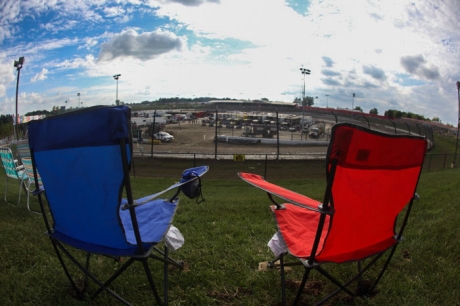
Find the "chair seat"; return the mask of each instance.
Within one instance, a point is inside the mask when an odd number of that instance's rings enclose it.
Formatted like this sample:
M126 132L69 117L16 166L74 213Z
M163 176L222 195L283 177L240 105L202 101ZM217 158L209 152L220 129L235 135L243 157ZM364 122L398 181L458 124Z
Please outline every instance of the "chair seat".
M308 258L311 254L313 244L318 228L318 224L320 217L320 213L295 205L288 203L283 204L284 209L276 209L275 205L270 206L275 218L278 228L289 251L293 255L300 258ZM318 248L317 254L321 251L329 226L329 216L327 216L321 237L321 241Z
M278 209L273 205L270 207L275 217L278 228L289 251L293 255L299 258L307 259L311 254L313 243L316 236L320 214L314 211L300 207L296 205L286 203L284 204L285 209ZM320 254L329 229L330 221L330 216L326 216L325 222L321 236L321 240L317 249L315 261L320 262L342 262L351 258L362 259L380 252L396 244L397 240L393 237L375 243L351 252L338 252L324 256Z
M71 246L77 249L83 250L88 253L97 254L108 256L120 257L127 256L132 256L136 255L140 256L143 254L138 254L138 250L137 246L129 246L124 249L118 249L90 243L75 239L60 232L55 231L51 234L48 234L50 237L59 241L64 244ZM145 251L144 254L148 254L153 247L154 249L154 244L144 244Z
M142 242L150 244L151 243L157 244L163 239L169 229L179 201L179 199L176 199L172 202L161 199L155 199L135 208L137 220ZM136 240L134 230L129 211L128 209L124 210L120 208L119 213L126 239L129 244L136 245ZM123 207L127 200L123 199L120 206ZM142 199L137 200L142 202Z

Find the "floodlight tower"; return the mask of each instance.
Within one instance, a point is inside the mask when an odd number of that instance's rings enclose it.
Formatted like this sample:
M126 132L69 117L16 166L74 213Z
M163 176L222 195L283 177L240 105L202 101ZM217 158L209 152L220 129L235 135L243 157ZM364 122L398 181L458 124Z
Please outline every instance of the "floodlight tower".
M309 75L311 71L312 70L301 67L300 70L303 76L303 86L302 103L302 116L301 133L301 140L303 137L304 117L304 105L303 105L305 101L305 75ZM292 137L292 134L291 135Z
M117 81L116 86L116 105L119 105L118 94L118 80L121 75L122 74L117 74L112 77Z
M452 164L451 163L451 168L454 168L456 163L457 152L458 148L458 143L460 124L460 81L458 81L456 82L458 97L458 115L457 130L456 147L455 151L454 160Z
M15 122L14 131L16 135L16 140L19 141L18 126L18 91L20 75L20 71L24 63L24 57L20 57L18 61L15 60L14 62L14 66L17 70L17 76L16 95L15 114Z
M353 112L354 104L355 92L354 94L353 92L352 97L352 109L351 109Z
M330 95L326 94L328 95L324 95L327 97L326 108L328 108L328 99Z
M310 75L311 71L311 70L301 67L300 70L303 76L303 88L302 105L303 105L305 98L305 75Z

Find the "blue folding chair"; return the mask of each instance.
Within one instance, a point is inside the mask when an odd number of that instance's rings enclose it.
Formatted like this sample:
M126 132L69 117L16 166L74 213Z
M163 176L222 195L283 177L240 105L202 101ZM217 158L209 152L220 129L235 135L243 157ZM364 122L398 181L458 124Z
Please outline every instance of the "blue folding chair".
M168 285L168 263L181 267L181 263L173 260L169 257L166 245L163 253L155 246L163 240L169 229L179 201L178 196L181 190L186 191L188 196L197 197L201 194L201 176L209 170L207 166L196 167L184 171L182 180L163 191L134 201L129 175L133 153L131 126L131 109L125 106L108 107L98 106L30 122L28 128L30 149L36 186L38 186L38 170L45 188L33 191L38 198L49 237L66 274L79 297L83 299L83 294L77 287L64 260L64 255L100 287L89 296L92 300L104 290L126 305L131 305L109 286L120 275L135 261L141 262L157 304L162 304L148 264L148 258L161 259L164 263L164 304L168 301L167 289ZM115 258L124 257L130 258L105 282L98 279L89 269L90 254L97 254ZM82 264L75 257L71 251L76 248L87 253L86 263ZM176 188L176 193L168 199L158 199L159 196ZM51 212L52 224L45 212L45 197ZM194 192L189 193L191 187Z
M2 168L4 169L6 177L4 196L5 202L11 205L7 200L8 184L9 179L13 179L19 181L19 189L18 204L20 203L21 195L21 188L24 181L28 179L26 174L22 165L18 165L18 160L14 158L14 156L10 148L6 147L0 147L0 156L2 164Z

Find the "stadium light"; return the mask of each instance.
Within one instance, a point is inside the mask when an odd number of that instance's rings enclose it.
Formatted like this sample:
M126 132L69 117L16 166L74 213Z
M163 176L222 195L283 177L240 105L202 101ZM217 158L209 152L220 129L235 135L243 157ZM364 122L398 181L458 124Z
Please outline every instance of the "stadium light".
M14 130L16 134L16 140L19 141L18 126L18 92L20 75L20 71L24 63L24 57L20 57L18 61L15 60L14 62L14 66L17 70L17 76L16 95L15 115L15 122Z
M455 151L454 160L451 166L451 168L454 168L455 166L457 154L458 146L459 131L460 125L460 81L458 81L456 82L458 97L458 115L457 130L456 147Z
M118 94L118 80L121 75L122 74L117 74L112 77L117 81L116 84L116 101L115 101L117 106L119 105Z
M300 70L303 76L303 86L302 105L302 115L301 134L301 140L303 139L303 135L304 119L304 112L305 94L305 75L309 75L311 71L312 70L301 67ZM292 132L291 134L291 139L292 137ZM291 126L292 128L292 123Z
M300 70L303 76L303 88L302 105L303 105L305 98L305 75L310 75L311 71L311 70L304 68L300 68Z

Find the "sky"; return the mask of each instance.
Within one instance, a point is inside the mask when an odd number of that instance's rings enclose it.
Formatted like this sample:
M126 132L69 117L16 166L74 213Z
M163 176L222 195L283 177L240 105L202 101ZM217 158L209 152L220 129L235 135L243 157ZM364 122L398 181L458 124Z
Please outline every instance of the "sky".
M457 124L459 103L456 83L460 78L460 1L453 0L183 0L0 0L0 114L15 114L17 71L13 63L23 56L25 61L20 72L18 111L20 115L37 110L52 110L53 106L82 107L114 104L118 90L118 100L127 103L137 103L171 97L190 98L207 97L255 100L266 98L272 101L291 103L303 95L304 83L306 96L318 97L314 104L319 107L350 108L360 106L366 114L375 107L382 116L387 109L416 113L430 119L437 117L444 123ZM302 74L300 68L310 69L310 75ZM120 73L118 82L112 77Z

